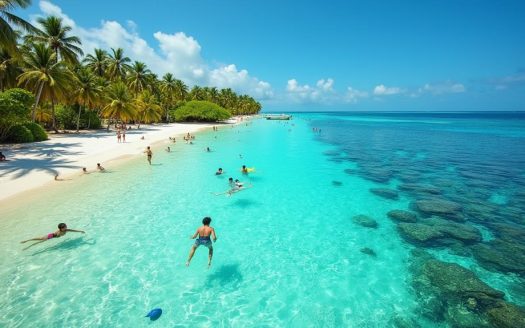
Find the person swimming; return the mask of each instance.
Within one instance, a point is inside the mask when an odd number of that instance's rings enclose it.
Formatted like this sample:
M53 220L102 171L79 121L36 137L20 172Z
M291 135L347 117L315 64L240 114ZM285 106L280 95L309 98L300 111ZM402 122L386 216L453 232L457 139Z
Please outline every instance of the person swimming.
M54 232L41 237L37 237L21 241L21 243L25 243L29 241L39 241L35 244L42 242L49 240L49 239L58 238L65 235L68 232L74 232L85 233L85 231L72 229L68 229L66 224L64 223L59 223L58 226L58 230Z
M221 168L219 168L215 174L215 175L219 175L223 174L223 169Z

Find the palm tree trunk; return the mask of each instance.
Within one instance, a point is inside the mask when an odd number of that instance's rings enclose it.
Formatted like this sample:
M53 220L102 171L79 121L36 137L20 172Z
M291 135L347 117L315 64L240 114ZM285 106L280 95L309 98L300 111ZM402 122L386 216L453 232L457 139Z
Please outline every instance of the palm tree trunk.
M32 122L35 122L36 118L36 111L38 104L40 100L41 95L44 83L45 82L41 82L37 94L34 106L33 107L32 118Z
M79 103L79 107L77 121L77 127L76 132L79 133L79 126L81 111L82 107Z
M52 111L52 129L56 132L54 133L59 133L59 132L56 127L55 107L55 103L53 98L51 99Z

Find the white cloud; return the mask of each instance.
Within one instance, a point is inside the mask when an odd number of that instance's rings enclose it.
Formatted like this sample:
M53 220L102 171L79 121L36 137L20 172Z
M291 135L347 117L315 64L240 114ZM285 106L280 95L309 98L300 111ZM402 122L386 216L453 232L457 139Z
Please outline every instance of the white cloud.
M368 92L364 91L357 90L351 87L348 87L347 90L346 94L344 95L344 99L346 102L355 103L361 98L367 98L368 96Z
M405 91L398 87L386 87L385 85L381 84L379 85L377 85L373 90L373 94L377 96L389 95L393 95L397 94L402 93Z
M466 89L464 85L460 83L444 82L446 83L432 84L426 84L421 88L419 88L418 92L421 93L431 93L436 95L448 93L462 93L466 91Z
M237 92L246 93L259 99L265 99L273 97L272 87L269 83L249 75L248 71L244 69L239 70L234 64L222 65L211 68L201 56L201 46L196 39L181 32L171 34L158 31L153 36L158 43L159 52L153 48L137 32L138 28L137 24L130 20L126 21L126 27L115 21L102 21L99 27L85 28L79 26L57 6L50 2L43 0L39 4L41 10L44 15L54 15L62 18L64 23L72 27L71 35L77 35L82 41L82 48L85 54L92 53L94 48L100 48L108 50L112 48L124 48L124 54L132 59L145 62L152 71L160 76L168 72L173 73L175 77L182 80L189 85L214 86L221 88L231 88ZM36 16L31 16L32 21L36 21Z
M286 92L287 90L287 97L294 102L301 103L332 103L337 100L338 96L333 88L334 80L330 78L326 79L321 79L317 81L315 87L307 85L300 85L296 79L291 79L287 81Z

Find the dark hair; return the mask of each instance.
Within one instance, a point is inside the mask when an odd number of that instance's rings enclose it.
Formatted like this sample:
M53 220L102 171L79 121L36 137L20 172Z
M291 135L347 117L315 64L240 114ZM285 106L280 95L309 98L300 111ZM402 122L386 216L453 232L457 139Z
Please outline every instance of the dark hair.
M220 170L222 170L222 168L217 169Z
M209 225L211 222L211 218L209 217L204 217L202 221L203 224L205 225Z
M60 229L60 230L67 227L65 223L59 223L58 225L58 229Z

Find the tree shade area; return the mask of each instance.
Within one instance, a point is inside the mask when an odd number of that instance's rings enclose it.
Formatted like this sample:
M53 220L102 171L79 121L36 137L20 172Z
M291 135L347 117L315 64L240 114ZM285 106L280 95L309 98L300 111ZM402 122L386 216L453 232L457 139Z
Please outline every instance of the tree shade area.
M56 132L60 129L85 129L101 127L101 120L106 119L108 123L115 122L154 123L187 120L210 121L227 119L232 115L242 115L257 114L262 108L260 103L248 95L239 95L229 88L221 89L208 86L203 87L196 85L191 88L171 73L167 73L160 78L149 69L145 63L131 60L120 47L109 51L94 48L93 53L83 55L80 38L71 34L71 28L60 18L55 16L41 17L34 26L12 13L31 4L29 0L7 0L0 3L0 73L1 110L0 127L0 142L16 142L8 133L16 133L17 142L28 141L43 139L36 125L24 125L29 122ZM10 95L5 93L14 88L21 88L30 92L31 104L15 97L28 94L17 91Z

